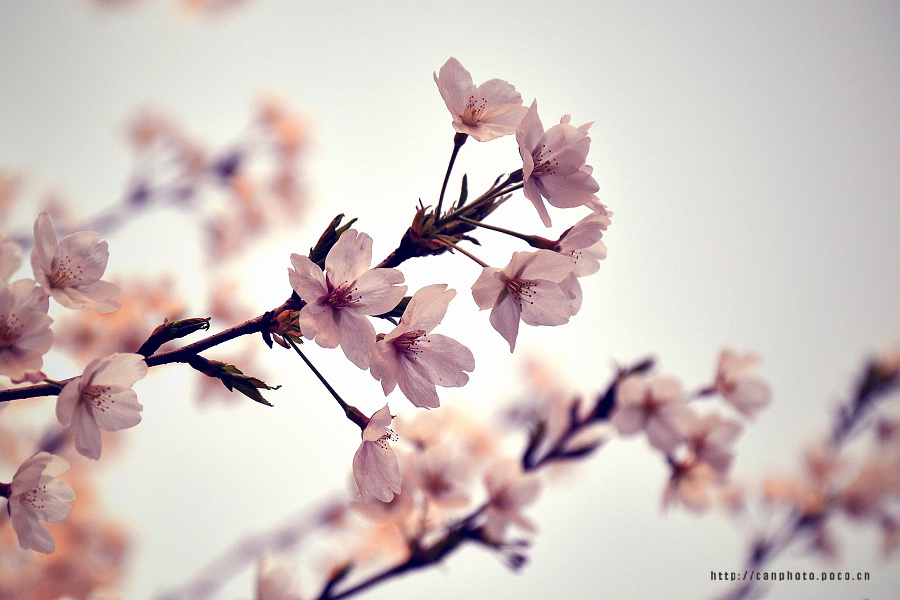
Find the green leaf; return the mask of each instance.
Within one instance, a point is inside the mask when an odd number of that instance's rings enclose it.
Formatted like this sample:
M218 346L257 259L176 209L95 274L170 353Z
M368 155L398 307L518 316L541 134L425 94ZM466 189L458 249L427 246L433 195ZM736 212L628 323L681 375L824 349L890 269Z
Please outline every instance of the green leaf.
M461 207L465 204L468 196L467 179L467 174L464 174L462 178L460 197L456 205L457 209Z

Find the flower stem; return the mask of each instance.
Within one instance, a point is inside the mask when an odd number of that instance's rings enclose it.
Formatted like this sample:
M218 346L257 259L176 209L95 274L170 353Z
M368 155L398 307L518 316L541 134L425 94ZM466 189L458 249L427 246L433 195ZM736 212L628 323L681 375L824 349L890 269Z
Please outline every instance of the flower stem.
M465 255L477 263L481 266L485 268L489 267L489 265L472 254L459 246L445 237L444 236L440 236L436 238L439 242L452 249L456 250Z
M285 338L292 347L308 367L324 386L344 411L347 418L356 424L362 429L364 429L369 420L359 410L345 402L337 392L324 377L299 348L294 341L289 338Z
M442 204L449 178L458 153L460 149L468 137L468 134L457 132L454 137L454 146L443 181L436 209L435 214L435 218L440 218L440 214L442 209Z
M524 183L521 182L521 171L515 173L510 175L502 184L487 191L480 197L471 203L449 213L443 217L436 216L435 227L439 227L451 221L456 220L478 208L496 197L510 193L524 187Z
M504 228L468 218L463 216L458 216L458 220L471 225L487 229L508 235L522 240L530 244L535 236L520 233Z

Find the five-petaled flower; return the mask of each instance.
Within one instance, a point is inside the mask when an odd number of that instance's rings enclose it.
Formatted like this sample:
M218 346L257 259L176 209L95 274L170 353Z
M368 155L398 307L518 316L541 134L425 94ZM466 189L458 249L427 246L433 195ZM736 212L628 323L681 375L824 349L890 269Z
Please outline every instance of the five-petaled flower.
M131 388L134 383L144 378L148 368L143 356L136 354L114 354L90 361L82 375L69 381L62 390L57 399L56 412L59 423L70 428L76 449L80 454L95 460L100 458L102 446L100 429L112 431L133 427L140 422L142 406L137 400L137 395Z
M383 408L374 413L362 433L362 442L353 459L353 473L359 492L358 496L365 504L375 500L390 502L396 494L401 493L401 475L397 459L388 442L397 440L397 436L389 427L393 418L386 404Z
M726 400L747 417L752 417L759 411L769 404L771 397L771 389L766 381L755 372L756 368L760 361L759 357L751 353L738 354L727 348L721 352L714 388L722 394Z
M0 486L8 500L7 508L12 526L23 549L31 549L44 553L53 553L55 549L55 542L40 521L50 522L65 519L71 508L71 503L75 498L73 487L55 478L70 468L69 462L46 452L39 452L24 462L15 473L10 484Z
M505 531L509 525L514 524L529 531L534 531L534 525L521 514L522 509L536 500L540 490L540 482L534 475L524 473L519 462L505 461L496 464L485 475L488 498L484 511L486 518L484 525L484 531L488 540L502 542Z
M458 341L443 335L429 333L443 318L450 302L457 292L447 289L446 284L434 284L418 290L410 301L396 328L376 343L370 366L370 372L375 379L381 381L385 396L398 385L406 397L417 407L437 408L440 404L435 385L446 387L461 387L468 381L467 371L471 372L475 366L473 353Z
M499 79L491 79L476 87L470 74L456 59L451 57L441 68L439 75L434 73L434 78L442 97L453 117L453 127L458 132L470 135L478 141L486 141L514 133L522 120L527 110L522 104L522 97L510 83Z
M551 226L551 219L542 199L546 199L552 205L559 208L568 208L584 205L603 213L602 205L594 195L600 188L592 176L592 168L585 163L591 141L587 133L591 123L576 127L569 123L570 115L564 115L559 123L545 132L537 112L536 100L528 110L516 131L516 137L523 162L522 174L524 183L524 195L533 203L545 226Z
M34 234L35 242L31 257L31 262L37 284L63 306L72 309L91 307L102 313L114 312L121 305L112 298L120 293L119 287L109 282L101 280L107 265L109 255L107 242L99 240L99 234L85 231L75 232L58 241L50 216L44 211L34 223Z
M481 310L491 308L490 323L510 344L510 352L514 351L520 320L532 326L565 324L580 306L580 289L575 290L572 286L575 263L567 256L548 250L538 250L534 252L515 252L509 264L503 270L486 266L472 288L473 298Z
M31 279L21 279L8 284L0 279L0 375L5 375L15 381L21 381L27 379L29 375L39 371L43 365L43 356L51 347L53 340L53 334L49 326L54 320L48 316L49 300Z
M378 315L391 311L402 299L408 287L401 284L405 278L399 270L388 268L369 269L372 259L372 238L366 234L350 229L343 233L328 254L325 261L325 272L307 257L291 254L292 269L288 269L291 286L306 304L300 312L298 322L304 336L315 340L321 347L334 348L340 345L348 359L361 369L368 369L370 357L375 345L375 330L366 315Z
M645 429L649 443L668 455L684 441L686 434L696 418L684 402L681 383L675 378L668 376L657 376L647 379L639 375L629 375L618 384L616 392L616 406L611 418L612 423L622 435L630 435Z

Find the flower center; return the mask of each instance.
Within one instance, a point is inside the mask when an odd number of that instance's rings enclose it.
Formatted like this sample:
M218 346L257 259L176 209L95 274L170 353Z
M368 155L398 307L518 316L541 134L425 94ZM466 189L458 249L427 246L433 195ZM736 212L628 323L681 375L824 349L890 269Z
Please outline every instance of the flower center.
M482 113L486 106L486 99L483 97L478 101L475 96L471 95L468 98L467 103L462 115L461 115L463 123L470 126L474 126L479 122L481 113Z
M336 310L341 310L359 302L359 298L354 296L353 293L356 290L348 285L344 284L336 288L333 288L326 299L326 302Z
M523 303L534 304L533 298L534 292L531 288L535 287L535 282L528 280L516 278L507 279L506 286L506 290L516 301L521 309Z
M67 255L59 259L54 268L51 276L48 278L50 287L55 288L62 288L80 285L85 279L83 271L80 264Z
M532 152L533 163L534 165L531 175L533 177L541 177L549 175L554 175L559 164L557 159L553 156L553 152L547 148L546 144L542 144Z
M378 439L373 442L383 450L388 450L389 446L388 441L397 442L399 439L398 435L392 430L388 428L385 430L385 434Z
M8 315L0 314L0 323L4 323L0 327L0 350L5 350L15 345L19 338L24 324L20 323L16 313L11 313Z
M108 386L92 385L82 392L83 401L90 404L92 408L101 412L107 412L116 401L109 395L111 388Z
M21 496L21 501L23 505L33 510L43 510L45 507L45 500L48 495L46 484L41 484L36 486Z
M425 335L425 330L418 329L408 331L391 340L398 353L408 356L414 360L420 352L419 345L420 342L430 342Z

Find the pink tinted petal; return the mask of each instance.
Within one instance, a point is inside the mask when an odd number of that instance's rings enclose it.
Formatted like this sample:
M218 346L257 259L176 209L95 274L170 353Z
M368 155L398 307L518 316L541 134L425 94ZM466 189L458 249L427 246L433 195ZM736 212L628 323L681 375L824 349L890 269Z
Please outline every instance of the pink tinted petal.
M573 313L573 305L572 300L558 284L543 280L537 280L530 289L533 294L531 302L523 302L521 309L521 320L527 324L534 326L555 326L567 323Z
M389 394L395 387L397 383L399 363L393 345L388 341L380 341L375 344L373 352L370 358L370 373L376 381L380 381L385 395Z
M531 201L538 213L545 227L550 227L552 223L549 213L543 201L541 188L536 180L532 178L525 181L523 191L526 198Z
M371 417L365 429L362 433L362 439L365 441L375 441L386 435L393 419L389 409L389 405L385 404L382 408L375 412Z
M10 520L19 541L20 547L26 550L30 549L47 554L55 552L55 542L34 514L22 508L17 504L10 504Z
M434 78L441 95L454 118L460 116L465 108L465 102L469 95L477 91L470 73L465 69L457 59L451 57L441 68L438 74Z
M349 228L341 236L329 252L326 258L325 265L328 277L334 286L338 286L345 282L354 282L370 268L372 259L372 239L369 235Z
M423 330L428 334L444 317L450 302L456 295L456 290L447 290L447 284L434 284L418 290L411 299L401 318L401 323L405 325L407 331L411 329Z
M60 425L64 427L68 427L71 421L73 412L79 401L81 391L79 385L82 377L77 377L66 384L57 397L56 414Z
M537 112L537 104L535 100L526 112L517 129L516 133L516 137L523 159L527 156L531 157L533 152L544 133L544 129Z
M489 320L492 325L503 337L510 344L510 352L514 351L519 325L519 320L521 312L519 305L512 297L507 294L501 297L500 301L496 304L491 312Z
M109 402L104 406L105 410L93 410L92 413L99 428L108 431L114 431L132 427L140 423L142 406L137 399L137 394L130 388L111 395Z
M56 253L61 257L67 257L76 262L82 275L87 281L98 280L102 277L107 265L109 256L108 243L100 240L99 234L87 231L80 231L67 236L59 241Z
M358 278L353 288L353 296L358 299L357 309L369 315L377 315L391 311L403 298L407 290L407 286L401 285L395 285L403 282L404 276L399 270L387 268L378 268L367 271Z
M106 357L105 361L97 365L91 380L94 385L103 385L111 387L115 391L131 388L136 382L144 378L148 371L148 367L142 355L129 353L118 353ZM91 370L86 369L86 373Z
M532 258L527 263L521 273L522 279L535 280L543 280L558 283L566 279L574 270L574 265L569 257L560 254L549 250L538 250L532 254Z
M646 414L641 410L636 408L624 407L618 406L612 416L611 421L621 435L628 435L633 434L643 429L646 421Z
M294 269L288 269L290 285L305 302L315 302L328 293L327 286L324 274L319 266L312 262L308 257L295 254L291 254L291 262Z
M505 282L495 277L495 274L500 273L500 269L490 267L486 267L473 285L472 290L473 297L480 310L484 310L493 307L497 302L501 294L504 293Z
M438 408L440 404L436 391L435 384L423 375L417 361L412 361L407 358L402 358L399 363L400 369L400 376L398 380L398 385L403 393L415 406L423 408Z
M425 337L426 343L420 343L419 347L418 362L426 367L429 380L443 387L460 387L466 384L469 378L465 371L472 372L475 367L475 361L471 350L456 340L440 334L430 334Z
M364 316L346 310L341 312L340 321L340 330L341 334L340 343L341 347L348 359L361 369L367 369L369 365L369 358L374 349L376 332L370 321Z
M34 223L34 230L35 244L32 250L31 261L36 280L42 285L46 285L47 281L47 275L51 270L52 260L56 251L57 245L57 238L53 228L51 219L48 213L42 212Z
M70 422L70 429L76 449L83 456L96 460L100 458L102 446L102 441L99 427L92 413L82 402L76 407L72 414Z
M375 499L385 502L391 502L395 493L401 492L401 475L396 457L392 449L386 444L380 445L375 442L363 442L355 454L353 461L353 473L363 502L368 502Z
M542 194L550 204L558 208L571 208L583 205L589 205L600 187L593 178L582 170L566 177L552 176L541 177L538 187L542 189Z
M327 348L335 348L340 344L341 336L341 331L335 317L335 311L327 304L319 304L309 303L301 310L298 317L298 321L302 334L308 339L315 339L319 346Z

